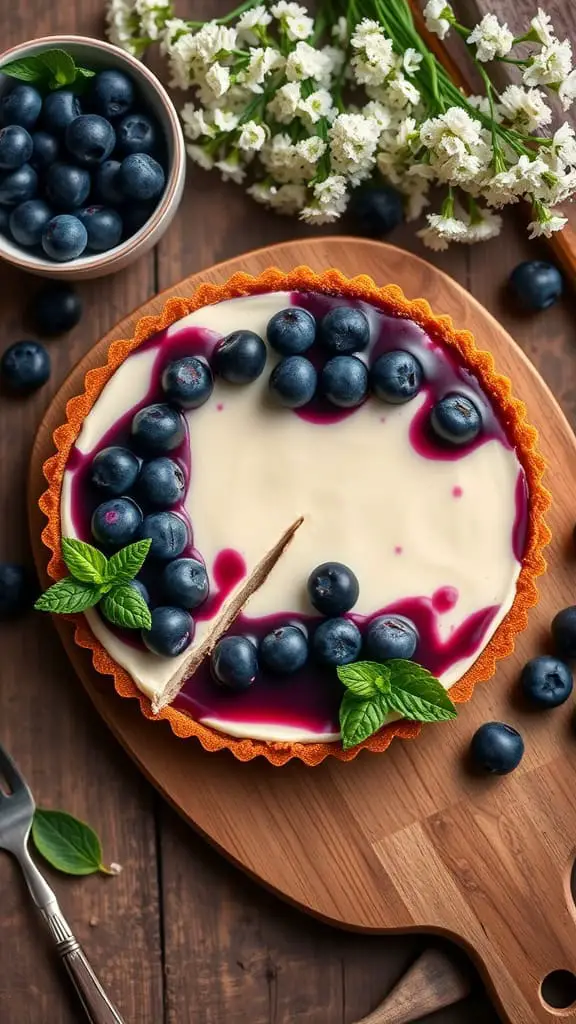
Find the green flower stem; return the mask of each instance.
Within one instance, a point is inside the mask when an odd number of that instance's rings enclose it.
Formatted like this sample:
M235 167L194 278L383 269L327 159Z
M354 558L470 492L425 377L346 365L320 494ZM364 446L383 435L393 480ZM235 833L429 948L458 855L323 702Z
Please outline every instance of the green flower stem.
M238 7L229 12L221 18L213 19L217 25L225 25L239 17L247 11L257 6L262 0L245 0L245 2L241 3ZM186 23L193 28L202 28L208 21L193 21L193 20Z

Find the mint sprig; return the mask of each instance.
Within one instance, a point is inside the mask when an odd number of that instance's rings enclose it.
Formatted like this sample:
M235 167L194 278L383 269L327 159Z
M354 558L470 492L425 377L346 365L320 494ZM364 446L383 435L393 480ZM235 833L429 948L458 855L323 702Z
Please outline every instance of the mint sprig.
M151 539L144 539L129 545L117 552L109 559L98 549L87 543L74 538L62 538L62 556L71 575L54 584L35 602L35 609L58 614L70 614L82 612L102 602L101 611L112 624L129 629L151 629L151 612L142 597L130 584L144 564L151 545Z
M340 724L343 749L355 746L381 728L390 712L397 712L405 718L422 722L434 722L451 720L456 717L456 710L446 691L438 680L427 670L414 662L402 659L392 659L382 663L368 662L358 662L338 667L337 672L339 678L346 688L340 707Z
M95 72L86 68L77 66L73 58L67 51L56 48L3 64L0 70L4 75L28 82L35 82L53 90L74 84L79 79L93 78Z

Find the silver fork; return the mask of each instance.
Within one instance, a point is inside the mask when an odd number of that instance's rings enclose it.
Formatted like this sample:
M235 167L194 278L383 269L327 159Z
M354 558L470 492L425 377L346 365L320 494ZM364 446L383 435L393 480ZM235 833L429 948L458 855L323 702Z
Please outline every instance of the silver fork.
M35 803L31 791L13 761L0 745L0 780L4 779L10 792L5 794L0 786L0 848L12 854L18 861L25 877L31 895L47 926L81 1001L88 1020L93 1024L124 1024L124 1020L108 998L59 908L55 895L30 857L28 843L35 807Z

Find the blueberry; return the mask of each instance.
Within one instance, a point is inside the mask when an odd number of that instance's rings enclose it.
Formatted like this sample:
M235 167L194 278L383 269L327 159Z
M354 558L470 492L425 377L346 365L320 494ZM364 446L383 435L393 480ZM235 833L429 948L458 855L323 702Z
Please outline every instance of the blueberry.
M572 660L576 659L576 606L570 606L557 613L551 624L551 629L555 652L559 657L568 660Z
M33 300L33 314L36 327L39 333L47 336L60 334L68 331L78 324L81 318L83 306L81 299L72 285L62 282L49 282L41 288Z
M143 520L142 513L139 507L132 499L125 497L118 497L105 501L96 508L92 516L91 529L94 539L100 544L111 547L122 547L136 540Z
M184 496L186 488L186 478L184 472L178 463L164 455L143 464L138 483L138 493L143 502L160 509L167 508L179 502Z
M211 369L205 361L195 356L187 356L169 362L163 370L161 381L162 390L168 401L182 409L192 409L197 408L205 403L211 395L213 390L213 379Z
M34 599L34 587L31 575L26 567L13 563L0 563L0 620L15 617L30 608Z
M97 205L93 205L80 210L77 215L87 230L88 248L96 252L106 251L119 244L123 229L122 221L117 211Z
M30 165L38 172L44 171L49 166L57 160L60 147L57 139L52 135L44 131L37 131L32 134L32 154L29 161Z
M4 207L0 206L0 234L8 236L10 235L9 226L10 210Z
M329 359L321 370L319 389L321 395L334 405L345 408L352 408L361 404L366 397L368 388L368 371L366 366L357 356L341 355Z
M430 419L431 425L436 435L442 440L454 445L463 445L472 441L478 436L482 426L482 419L478 409L471 399L456 393L452 393L447 395L437 403L432 410Z
M138 477L140 466L139 460L129 449L119 446L109 446L98 452L92 460L90 475L91 482L100 492L112 496L119 496L130 491L135 484Z
M543 708L554 708L564 703L572 693L573 687L572 672L566 663L554 657L548 656L535 657L527 663L522 671L521 678L521 685L524 693L536 706Z
M89 102L93 109L107 119L113 119L125 115L130 109L134 101L134 89L131 79L124 73L115 69L108 69L98 73L92 80L89 95Z
M154 121L144 114L133 113L123 118L117 129L118 150L122 155L139 154L149 154L153 152L157 141L157 130Z
M11 213L9 224L11 235L18 244L25 247L39 245L46 225L53 215L52 211L46 202L41 199L31 199L17 206Z
M120 167L120 162L116 160L105 160L96 170L94 176L94 194L98 201L104 204L118 205L124 201L124 197L120 187L118 175Z
M109 121L97 114L85 114L77 117L67 125L65 133L65 144L68 151L74 159L84 167L93 167L103 162L111 155L116 143L116 135L112 126Z
M29 132L23 127L16 125L10 125L0 130L0 170L5 171L17 169L28 162L33 152L33 143Z
M320 321L318 333L318 339L321 345L330 352L337 354L348 354L365 349L369 343L370 337L370 329L367 317L361 310L352 307L338 306L329 311Z
M355 605L359 595L359 585L357 577L347 566L338 562L327 562L321 564L314 569L307 580L307 590L309 599L314 608L324 616L338 616L348 611Z
M151 613L152 625L150 630L143 630L141 634L143 641L147 648L155 654L162 657L176 657L189 647L194 635L194 621L187 611L180 608L161 606L154 609Z
M260 336L251 331L245 330L239 330L230 334L219 343L215 350L212 361L212 365L214 372L228 382L239 385L250 383L257 379L263 371L266 360L266 345Z
M281 405L290 408L299 408L310 402L316 392L317 378L317 373L312 363L305 356L296 355L283 358L277 364L270 375L269 384L270 392Z
M315 341L316 331L316 322L314 317L305 309L299 307L291 306L278 312L272 317L267 326L267 339L272 348L283 355L301 354L309 349Z
M510 773L520 764L524 751L524 742L519 732L507 724L496 722L489 722L481 726L473 736L470 749L473 761L476 766L488 772L501 775Z
M82 113L78 97L69 90L61 89L50 93L44 99L42 115L42 126L46 131L59 137L63 135L69 123Z
M14 392L24 393L33 391L44 385L50 376L51 364L49 353L43 345L35 341L22 340L13 344L4 352L0 361L0 375L4 383Z
M61 214L51 218L46 227L42 239L42 246L47 256L56 261L65 262L81 256L87 246L87 230L77 217L69 214Z
M142 451L151 454L162 454L176 449L184 440L186 436L186 427L184 419L181 413L165 404L154 404L145 407L136 413L132 421L131 432L134 441Z
M45 181L46 194L49 201L55 207L66 211L75 209L82 206L87 198L90 190L91 180L88 170L65 163L56 160L47 170Z
M207 573L203 564L194 558L178 558L168 564L165 568L162 575L162 589L165 597L171 604L193 610L205 601L209 592L209 582Z
M562 295L563 287L563 278L557 267L544 261L534 260L520 263L512 272L509 279L509 286L519 304L526 309L532 311L541 311L553 305Z
M418 643L419 637L415 626L410 620L400 615L382 615L372 620L366 632L365 642L367 654L370 659L380 663L389 659L410 659L414 656Z
M373 392L380 400L393 404L402 404L414 398L420 390L423 380L423 372L420 362L410 352L397 350L384 353L376 359L370 370L370 385Z
M351 663L358 658L362 644L362 638L358 627L350 620L343 618L330 618L321 623L317 628L312 639L312 647L316 660L323 664L330 665L343 665Z
M140 580L136 579L132 579L129 584L142 598L147 605L150 606L150 596L148 590L144 584Z
M387 234L402 223L404 219L404 211L402 197L398 191L390 186L384 186L374 187L368 186L352 193L350 210L358 225L359 233L368 237L379 238Z
M306 636L297 626L287 625L274 630L265 636L260 644L259 657L261 664L270 671L277 674L291 674L302 668L308 659L308 646Z
M42 97L39 91L31 85L24 83L18 83L11 90L3 95L0 104L2 118L4 125L20 125L29 131L33 129L42 109Z
M245 636L227 636L218 641L211 656L211 669L213 677L217 683L231 690L241 691L247 689L254 681L258 671L257 651L255 645Z
M0 204L9 207L13 207L36 197L38 187L38 176L29 164L25 164L17 169L7 173L0 180Z
M119 184L124 196L132 198L138 202L146 201L158 197L165 187L165 174L161 165L149 155L144 153L135 153L128 156L122 161L118 175Z
M124 233L126 238L130 237L138 231L147 223L155 209L155 203L128 203L121 207L120 211L124 226Z
M165 561L176 558L181 555L188 543L189 539L188 527L184 519L172 512L163 511L150 514L144 517L140 531L140 538L151 538L150 557Z

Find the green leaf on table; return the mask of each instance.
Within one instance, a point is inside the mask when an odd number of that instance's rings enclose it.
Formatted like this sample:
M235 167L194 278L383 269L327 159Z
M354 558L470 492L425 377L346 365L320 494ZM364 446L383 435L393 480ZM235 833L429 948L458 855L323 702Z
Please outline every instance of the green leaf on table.
M102 552L90 544L74 538L62 538L62 554L64 561L72 576L77 580L90 583L99 584L104 583L107 573L108 560Z
M76 78L77 70L75 62L71 55L62 49L53 49L45 51L39 55L40 59L49 73L51 79L48 84L51 89L59 88L68 85L73 84Z
M29 57L20 59L6 63L0 69L2 74L24 81L31 82L38 82L46 78L46 66L39 56L31 56Z
M63 873L79 876L102 872L106 874L112 873L102 863L102 848L99 838L91 827L66 812L37 809L34 815L32 827L32 839L37 850L52 866Z
M340 681L357 697L367 698L376 697L380 693L388 693L390 686L390 670L386 665L368 661L361 661L337 667L337 674Z
M151 539L147 538L128 545L116 553L109 559L106 578L109 583L128 583L134 578L143 566L151 546Z
M34 606L37 610L66 614L82 612L96 605L102 596L102 591L100 587L93 583L84 582L68 577L51 586L36 602Z
M412 661L401 659L385 662L390 669L391 690L387 697L390 709L400 713L403 717L422 722L434 722L451 720L457 717L456 708L441 683L427 670Z
M343 696L339 711L342 742L344 749L355 746L381 728L384 723L389 710L386 696L380 695L365 699L358 697L348 689Z
M114 586L110 592L103 597L101 609L103 614L110 622L118 626L131 629L150 629L152 624L150 609L142 597L131 585L127 583Z

